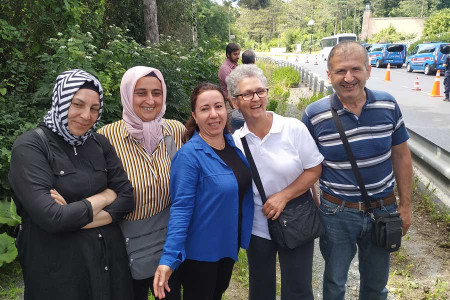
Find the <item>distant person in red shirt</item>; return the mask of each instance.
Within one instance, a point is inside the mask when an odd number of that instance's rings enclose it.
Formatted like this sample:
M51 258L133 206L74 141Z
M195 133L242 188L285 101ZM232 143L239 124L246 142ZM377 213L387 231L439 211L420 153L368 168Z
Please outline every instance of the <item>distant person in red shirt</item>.
M220 87L225 98L229 99L227 91L227 86L225 81L226 77L230 74L233 69L237 67L240 56L241 49L239 45L235 43L229 43L226 47L226 56L227 58L223 63L219 69L218 74L219 81L220 83Z
M227 90L227 87L225 79L231 72L231 71L237 67L240 56L241 49L239 45L235 43L229 43L226 47L226 55L227 59L223 63L219 69L218 73L218 77L221 89L225 99L227 100L226 103L228 118L231 119L231 126L233 132L243 126L244 122L243 116L236 110L233 109Z

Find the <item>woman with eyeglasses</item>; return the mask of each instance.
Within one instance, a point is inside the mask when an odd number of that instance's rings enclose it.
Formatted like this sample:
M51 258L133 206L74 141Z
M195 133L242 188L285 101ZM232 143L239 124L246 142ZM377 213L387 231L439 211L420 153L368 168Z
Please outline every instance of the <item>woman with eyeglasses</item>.
M281 271L281 299L313 299L312 282L312 266L314 241L309 242L294 249L280 248L271 240L268 229L268 219L276 220L291 200L300 196L304 199L311 200L311 187L318 179L321 173L321 164L323 157L319 152L308 130L300 120L284 117L272 112L266 111L268 97L267 81L261 69L254 65L240 65L231 72L226 80L229 96L235 108L243 114L245 121L244 126L233 134L235 145L243 151L241 137L246 140L258 171L268 201L263 204L257 188L253 183L254 203L254 215L251 240L247 253L249 265L249 300L274 300L276 296L276 257L278 252Z

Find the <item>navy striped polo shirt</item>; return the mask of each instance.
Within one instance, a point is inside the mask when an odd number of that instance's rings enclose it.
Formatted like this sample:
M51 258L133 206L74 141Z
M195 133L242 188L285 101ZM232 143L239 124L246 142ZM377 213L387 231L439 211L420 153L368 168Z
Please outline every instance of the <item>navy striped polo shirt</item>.
M403 143L409 139L399 106L391 94L380 91L374 91L364 88L367 96L366 102L359 117L345 109L335 93L310 104L306 109L302 119L309 130L317 145L319 150L325 159L322 163L322 174L320 178L320 188L325 192L347 201L352 202L362 201L360 191L345 149L333 120L330 108L330 103L336 109L341 121L361 174L364 183L368 193L373 199L379 199L388 195L393 189L395 180L391 160L391 147Z

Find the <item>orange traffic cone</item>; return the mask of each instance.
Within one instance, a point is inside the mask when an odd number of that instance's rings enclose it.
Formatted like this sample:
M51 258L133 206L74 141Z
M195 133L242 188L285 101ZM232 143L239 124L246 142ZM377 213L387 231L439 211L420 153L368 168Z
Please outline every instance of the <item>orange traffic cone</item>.
M430 96L435 97L442 97L444 96L440 94L440 70L437 70L436 76L435 79Z
M306 56L306 63L309 63L308 58L308 53Z
M419 79L417 75L414 85L415 86L411 89L414 91L421 91L421 88L419 86Z
M390 76L390 63L388 63L387 69L385 75L385 79L383 80L387 81L391 81Z
M316 54L315 58L315 62L314 65L318 65L317 56Z

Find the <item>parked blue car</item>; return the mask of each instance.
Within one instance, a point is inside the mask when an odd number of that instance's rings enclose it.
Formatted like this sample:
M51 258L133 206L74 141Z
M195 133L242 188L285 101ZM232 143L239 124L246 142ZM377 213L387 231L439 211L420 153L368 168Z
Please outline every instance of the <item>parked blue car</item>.
M446 43L438 42L428 43L418 44L410 54L407 59L406 65L406 69L409 73L415 70L423 71L425 75L429 75L439 70L443 71L445 69L442 65L446 56L449 52L450 48L450 44Z
M383 44L372 44L368 50L370 63L373 66L380 67L387 66L388 62L392 66L396 66L399 68L401 68L405 62L406 58L406 50L407 48L405 44L398 44L387 43Z

